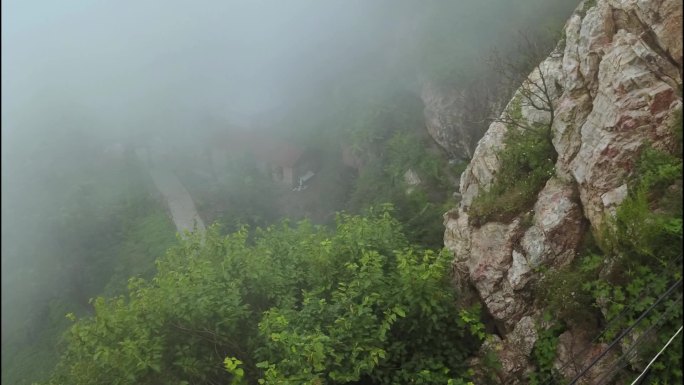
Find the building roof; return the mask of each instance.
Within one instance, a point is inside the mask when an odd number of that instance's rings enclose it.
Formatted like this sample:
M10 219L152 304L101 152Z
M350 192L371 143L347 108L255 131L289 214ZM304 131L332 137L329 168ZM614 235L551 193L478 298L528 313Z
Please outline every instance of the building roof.
M227 151L247 151L253 154L256 159L262 161L283 167L293 167L303 154L303 150L289 143L272 137L267 135L245 130L232 130L220 132L213 136L211 145L216 148L220 148Z

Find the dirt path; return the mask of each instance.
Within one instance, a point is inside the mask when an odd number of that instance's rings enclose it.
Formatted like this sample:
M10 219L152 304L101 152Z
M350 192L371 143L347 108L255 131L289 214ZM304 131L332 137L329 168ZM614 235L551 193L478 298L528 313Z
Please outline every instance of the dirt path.
M149 171L155 185L165 199L178 232L182 234L185 230L192 231L196 229L202 232L205 232L205 226L196 209L193 201L188 191L171 171L163 167L157 166L150 166Z

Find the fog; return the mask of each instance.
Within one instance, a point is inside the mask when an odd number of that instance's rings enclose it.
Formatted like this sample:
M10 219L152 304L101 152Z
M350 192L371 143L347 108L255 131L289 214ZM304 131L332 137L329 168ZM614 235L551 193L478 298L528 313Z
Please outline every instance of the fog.
M27 130L18 126L39 110L43 118L85 116L98 122L87 127L103 135L120 136L137 133L199 130L202 117L238 120L290 105L333 81L339 84L358 79L359 73L376 74L399 67L417 71L416 45L423 17L436 5L433 1L425 3L378 1L249 1L207 1L196 4L176 0L161 2L66 1L58 2L29 0L3 3L3 95L3 117L8 137ZM509 26L541 11L515 7L517 14L501 13L505 20L497 21L497 9L504 1L462 1L455 16L460 23L449 49L479 46L483 53L499 37L500 25ZM50 124L49 132L61 128ZM476 52L463 50L463 56Z
M180 1L127 3L71 1L56 3L43 0L6 3L3 39L3 51L7 59L3 64L3 92L9 96L2 101L9 114L25 115L27 108L46 110L48 114L85 114L97 120L97 126L88 128L106 134L122 135L139 132L197 129L199 118L209 115L225 119L235 116L250 116L282 105L302 96L302 90L353 68L359 60L367 60L386 44L392 21L377 16L388 4L361 2L229 2L205 2L200 6L189 7L189 3Z
M60 297L76 271L47 250L61 240L51 238L56 231L54 218L65 207L68 193L80 174L74 170L94 162L89 156L100 156L105 147L117 142L131 146L146 145L154 137L179 146L205 143L208 134L231 126L252 127L255 121L266 122L265 130L287 132L278 122L306 122L320 130L333 129L316 123L323 111L334 111L340 98L357 98L363 103L391 88L417 93L422 78L459 71L466 74L481 66L477 61L493 47L507 44L515 30L564 20L577 3L571 0L512 2L507 0L427 1L364 0L216 1L157 1L15 0L2 2L2 324L3 344L31 319L41 315L47 299Z
M27 260L41 257L5 252L24 243L29 229L15 230L28 210L35 213L45 206L62 204L45 194L46 174L56 174L73 165L87 162L76 149L91 141L145 140L154 136L177 142L202 139L207 130L231 123L246 125L256 116L278 109L282 110L308 96L320 83L352 71L362 61L374 61L386 43L393 21L380 16L389 3L292 1L284 2L251 1L247 2L211 1L196 4L183 1L144 2L86 1L60 1L3 1L2 46L3 279L13 276L11 267L22 264L6 260L11 257ZM18 294L13 287L3 291L3 298ZM51 233L51 228L36 228L38 232Z

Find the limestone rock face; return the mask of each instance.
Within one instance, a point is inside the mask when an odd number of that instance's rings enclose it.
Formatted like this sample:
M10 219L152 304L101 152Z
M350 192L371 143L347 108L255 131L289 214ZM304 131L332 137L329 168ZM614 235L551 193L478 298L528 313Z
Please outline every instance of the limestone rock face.
M558 341L557 353L557 359L553 367L566 378L573 378L577 375L607 348L609 344L601 343L590 345L593 337L586 328L578 327L560 334ZM611 369L609 364L615 361L619 356L618 351L614 350L608 353L598 364L586 373L578 383L579 384L587 385L597 383L607 379L606 377Z
M406 189L406 193L409 194L413 192L414 188L422 183L422 181L420 177L417 172L416 172L412 169L410 168L403 174L404 182L408 187Z
M432 81L424 80L421 87L420 96L425 106L424 115L427 131L439 146L455 159L466 160L471 159L478 140L486 127L479 123L473 122L482 119L472 116L478 113L477 109L486 108L482 105L475 106L470 103L475 99L471 94L478 85L471 85L461 89L439 86ZM485 104L491 108L497 105L497 101L489 100L492 95L488 95ZM482 95L478 95L478 100L482 99Z
M502 363L510 369L510 375L502 374L501 383L523 384L530 351L540 327L542 309L536 308L535 293L530 289L539 279L538 268L559 268L571 262L575 257L583 236L588 230L597 231L627 195L627 179L646 143L661 149L672 148L675 139L669 129L676 113L682 110L682 2L675 0L598 0L592 7L580 4L565 26L565 45L552 53L540 66L548 83L555 85L552 90L554 117L551 125L553 145L558 155L554 174L538 195L532 212L520 214L509 223L489 222L477 227L469 221L468 209L479 192L491 185L500 167L497 153L504 148L503 140L508 128L500 122L491 124L473 152L471 161L460 180L461 203L445 215L445 246L453 252L457 285L474 288L473 297L479 298L494 320L501 338L495 350ZM579 359L573 341L585 341L583 349L592 341L576 326L561 336L558 351L559 363ZM522 108L522 116L529 122L548 122L551 117L531 108ZM574 369L563 368L563 373L572 375ZM538 78L539 73L532 72L529 79ZM589 347L600 352L600 345Z

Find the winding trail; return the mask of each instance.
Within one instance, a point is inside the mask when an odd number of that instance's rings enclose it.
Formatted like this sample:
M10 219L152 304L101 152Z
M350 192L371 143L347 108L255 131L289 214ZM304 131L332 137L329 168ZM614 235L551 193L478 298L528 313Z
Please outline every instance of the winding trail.
M184 234L185 230L192 232L196 230L204 233L205 226L195 207L195 205L188 191L171 171L161 166L153 165L148 168L155 185L164 198L170 211L171 216L179 233Z

